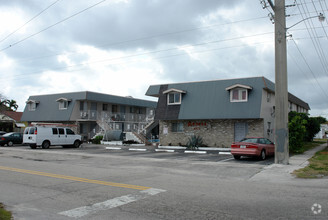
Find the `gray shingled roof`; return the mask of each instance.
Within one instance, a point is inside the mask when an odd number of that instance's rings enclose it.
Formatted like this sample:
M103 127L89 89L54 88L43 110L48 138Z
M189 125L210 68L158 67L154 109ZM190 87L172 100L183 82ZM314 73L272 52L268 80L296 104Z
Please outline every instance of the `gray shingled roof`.
M168 84L168 89L172 88L186 91L186 94L183 94L183 100L181 104L178 119L184 120L195 119L244 119L246 118L251 119L260 118L262 95L262 90L265 88L274 92L274 83L264 77L254 77L252 78L247 78L223 80L219 80L195 82ZM225 89L236 84L240 84L252 87L249 91L248 102L237 102L231 103L229 93L230 92ZM161 85L151 85L145 94L149 96L160 97L159 90ZM291 101L295 101L304 108L309 109L308 104L290 94Z
M143 107L147 107L156 108L157 102L150 101L125 97L111 95L86 91L81 92L64 93L45 95L30 96L28 100L34 100L39 102L35 111L28 111L27 106L25 106L24 112L21 121L69 121L73 110L73 108L78 100L85 100L97 102L111 103L121 105L125 105ZM59 110L59 106L56 100L60 98L72 99L70 100L67 110Z

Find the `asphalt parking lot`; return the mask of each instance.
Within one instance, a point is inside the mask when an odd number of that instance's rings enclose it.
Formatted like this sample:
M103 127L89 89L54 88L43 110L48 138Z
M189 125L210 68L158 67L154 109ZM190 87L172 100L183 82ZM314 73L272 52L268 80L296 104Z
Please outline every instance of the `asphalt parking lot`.
M144 146L124 145L126 146L118 145L101 145L83 143L79 148L64 148L61 146L52 146L48 149L36 148L38 149L30 149L30 147L25 145L15 145L10 148L25 149L31 151L47 151L52 152L61 151L75 153L98 154L111 155L115 155L131 157L169 159L196 161L222 162L226 163L247 164L270 165L274 163L274 157L269 157L265 160L261 160L257 158L247 157L243 157L239 160L235 160L229 152L225 151L217 151L213 150L200 153L202 151L198 151L187 153L183 150L179 149L174 150L164 151L163 148L159 149L153 146Z

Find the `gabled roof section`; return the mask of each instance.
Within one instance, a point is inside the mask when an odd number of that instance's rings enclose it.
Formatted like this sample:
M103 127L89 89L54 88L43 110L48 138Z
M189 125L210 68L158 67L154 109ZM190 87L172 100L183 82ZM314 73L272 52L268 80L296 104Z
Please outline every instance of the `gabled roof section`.
M5 111L1 113L3 113L3 114L9 117L15 121L15 122L19 122L20 121L23 114L23 112L7 111Z
M35 111L29 111L26 105L22 118L22 121L48 122L52 121L54 122L61 121L70 121L74 106L77 101L85 101L96 102L109 103L121 105L125 105L141 107L145 107L156 108L157 102L139 99L132 98L99 93L87 91L80 92L64 93L56 94L40 95L34 96L30 96L26 104L33 102L39 103ZM65 111L59 110L58 101L66 100L71 102Z
M164 91L163 90L163 94L171 93L174 92L183 94L188 93L186 91L178 89L172 88Z
M178 116L174 119L184 120L211 119L251 119L260 118L262 97L263 89L274 92L275 86L273 82L264 77L252 77L248 78L231 79L181 83L157 85L151 85L147 90L146 95L155 97L159 97L158 105L162 106L162 110L163 114L158 116L158 119L163 120L170 120L169 116L165 116L166 113L171 111L172 106L166 108L164 105L167 101L164 96L163 91L174 91L173 90L187 91L179 108ZM248 102L230 102L230 95L227 91L239 87L248 89ZM298 103L304 108L309 109L308 104L301 100L290 94L289 97L290 101ZM165 86L164 90L160 89Z
M40 102L41 101L37 101L35 100L30 99L25 102L28 104L34 103L39 104Z
M252 87L250 86L239 84L235 84L226 88L227 91L237 88L242 88L250 90L252 90Z
M67 98L62 97L58 99L57 98L56 102L61 102L65 101L70 102L73 100L71 99L69 99Z

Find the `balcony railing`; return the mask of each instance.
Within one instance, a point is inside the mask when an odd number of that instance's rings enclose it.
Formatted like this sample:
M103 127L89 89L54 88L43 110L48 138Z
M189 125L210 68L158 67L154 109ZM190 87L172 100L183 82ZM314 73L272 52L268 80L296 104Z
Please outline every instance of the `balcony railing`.
M132 123L141 122L148 123L154 119L153 115L140 114L134 113L121 113L105 112L103 111L101 112L89 110L87 111L80 111L80 115L79 119L90 120L113 122L134 122Z

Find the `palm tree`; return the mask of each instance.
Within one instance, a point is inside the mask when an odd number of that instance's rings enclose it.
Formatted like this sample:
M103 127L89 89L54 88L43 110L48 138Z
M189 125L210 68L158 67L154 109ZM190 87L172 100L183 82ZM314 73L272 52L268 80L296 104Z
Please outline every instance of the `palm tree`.
M5 100L7 101L6 106L7 106L9 111L16 111L18 109L18 105L16 101L14 100Z

